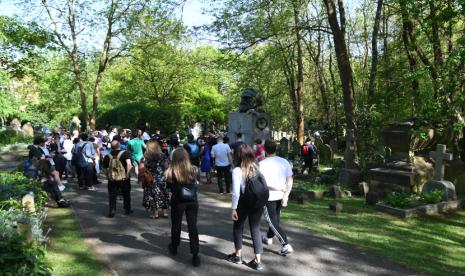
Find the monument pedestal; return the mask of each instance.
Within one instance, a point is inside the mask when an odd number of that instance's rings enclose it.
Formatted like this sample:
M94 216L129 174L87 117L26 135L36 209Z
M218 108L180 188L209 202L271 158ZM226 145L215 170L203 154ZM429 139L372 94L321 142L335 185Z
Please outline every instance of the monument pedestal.
M269 114L261 112L257 112L253 110L250 110L246 112L233 112L229 114L228 121L228 136L231 143L236 142L236 133L242 133L242 141L249 145L253 145L255 139L259 138L263 141L271 139L271 123Z
M360 171L356 169L347 169L345 168L340 170L339 175L339 182L346 185L347 187L353 191L356 191L358 188L358 184L364 180Z

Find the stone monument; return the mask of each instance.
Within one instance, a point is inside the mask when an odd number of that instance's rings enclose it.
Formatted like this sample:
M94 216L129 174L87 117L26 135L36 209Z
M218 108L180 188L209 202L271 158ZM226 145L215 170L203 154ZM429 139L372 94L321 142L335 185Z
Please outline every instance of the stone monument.
M257 110L261 102L259 99L258 91L251 88L246 88L241 97L241 101L237 112L230 112L228 120L228 136L231 143L236 142L236 133L242 133L242 140L251 146L253 145L255 139L259 138L263 141L271 138L272 131L270 118L269 114Z
M339 176L339 182L346 185L349 188L354 191L358 190L358 185L362 180L362 175L355 161L355 134L353 129L347 129L346 134L345 141L346 139L346 145L344 155L344 161L345 167L340 171Z
M22 131L24 135L24 136L29 137L33 137L34 135L34 131L32 126L30 122L25 123L22 127Z
M456 200L457 198L454 185L452 182L444 180L444 174L445 170L443 160L451 161L454 155L446 153L446 145L438 144L436 151L430 153L430 157L435 160L434 179L427 181L423 187L422 192L429 192L435 190L440 190L442 193L442 201Z
M394 191L400 192L403 191L412 191L419 192L421 188L433 175L433 167L424 156L415 155L416 152L429 147L432 140L432 132L429 133L429 138L422 140L415 138L412 132L414 125L413 120L400 123L393 123L383 130L382 135L382 141L390 153L385 163L376 168L370 169L368 173L370 187L370 191L376 191L382 197L383 197Z
M21 125L20 121L16 118L14 118L10 123L9 128L10 126L10 129L18 133L21 132Z

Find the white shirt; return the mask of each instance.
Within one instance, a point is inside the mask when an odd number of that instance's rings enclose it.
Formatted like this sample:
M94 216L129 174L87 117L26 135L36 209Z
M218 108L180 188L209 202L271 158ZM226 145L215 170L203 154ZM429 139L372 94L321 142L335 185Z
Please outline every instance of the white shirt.
M223 167L228 166L230 165L229 156L231 152L231 150L228 144L224 144L223 142L218 143L212 147L212 151L211 155L215 158L215 165Z
M73 141L71 139L67 139L63 141L63 149L67 152L64 155L64 156L67 160L71 160L72 158Z
M143 140L146 141L150 140L151 139L150 135L146 132L143 132L142 137Z
M241 192L243 193L245 188L245 183L242 178L242 169L239 167L237 167L233 169L232 174L232 209L237 209L237 207L239 199Z
M287 178L293 175L291 166L287 160L283 158L276 156L266 158L259 163L259 168L260 172L264 175L267 185L269 189L269 197L268 201L274 201L283 199L285 193L286 187Z

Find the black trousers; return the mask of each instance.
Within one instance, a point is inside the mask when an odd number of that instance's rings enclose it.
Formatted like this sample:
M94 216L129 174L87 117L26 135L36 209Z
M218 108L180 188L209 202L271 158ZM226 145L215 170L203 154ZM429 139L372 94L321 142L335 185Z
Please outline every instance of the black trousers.
M171 244L175 247L179 246L180 244L181 227L182 223L183 213L185 213L187 222L189 236L190 246L190 252L195 255L199 253L199 239L197 225L198 203L197 201L185 202L178 202L172 200L171 213Z
M301 174L303 174L308 168L309 174L313 169L313 157L303 157L304 163L303 168L302 166Z
M118 194L118 190L121 190L123 197L123 206L125 210L130 210L131 208L131 199L130 192L131 190L130 179L125 179L127 180L117 181L108 181L109 204L109 206L110 211L115 210L116 210L116 203Z
M54 181L49 180L45 182L44 182L42 186L43 190L50 194L50 195L55 202L57 202L61 200L63 198L61 193L58 187Z
M253 210L246 210L245 208L241 208L240 203L237 209L238 220L233 222L233 234L235 249L238 250L242 249L243 239L242 241L243 231L244 225L247 218L249 218L249 225L255 254L259 254L263 253L263 248L260 230L260 222L263 211L263 209L261 208Z
M88 163L86 167L80 167L76 166L78 175L78 179L79 187L90 187L94 185L95 168L93 164L94 163Z
M231 166L230 165L228 166L216 166L217 174L217 179L219 191L221 193L225 192L224 191L223 182L223 178L226 184L226 193L229 193L230 191L231 183L232 179L232 175L230 170Z
M284 245L288 244L287 237L280 225L280 217L282 205L281 204L281 199L276 201L268 201L264 209L264 214L266 219L269 226L269 229L267 233L267 238L272 238L276 236L283 246Z

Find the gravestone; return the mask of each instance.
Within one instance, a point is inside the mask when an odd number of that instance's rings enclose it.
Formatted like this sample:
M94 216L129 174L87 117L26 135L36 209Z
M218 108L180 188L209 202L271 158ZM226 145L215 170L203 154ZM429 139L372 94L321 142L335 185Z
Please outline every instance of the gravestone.
M73 130L80 130L81 128L81 122L79 118L77 117L79 116L73 116L73 117L70 123L70 128L68 129Z
M324 145L324 142L320 136L314 138L315 144L318 149Z
M200 137L202 133L203 129L201 124L199 123L195 123L193 128L192 130L192 134L194 137L194 139L196 139Z
M339 202L335 201L331 201L329 205L329 209L337 213L338 213L342 212L343 208L343 204Z
M28 193L22 197L22 206L25 211L31 213L35 212L34 194L32 193Z
M446 161L451 161L454 155L446 153L446 145L438 144L436 151L430 153L430 157L435 160L434 179L427 181L422 190L423 193L428 192L435 190L440 190L442 193L442 201L456 200L457 198L454 185L452 182L444 180L444 165L443 161L448 160Z
M421 188L433 175L433 168L432 164L428 162L426 156L415 155L415 153L429 147L432 140L432 132L429 131L427 140L419 139L413 134L414 121L408 121L399 123L392 123L382 131L382 140L386 150L386 161L379 166L368 171L368 175L370 187L370 191L376 191L382 197L386 196L392 192L419 192Z
M34 133L33 127L32 127L31 123L28 122L24 124L21 129L22 129L22 131L24 135L24 136L29 137L33 137Z
M354 159L355 157L355 135L353 129L348 129L346 132L346 146L344 154L344 161L345 167L340 170L339 177L339 182L345 185L354 191L358 189L358 185L362 180L362 175L356 164Z
M284 158L288 158L289 152L289 142L287 138L286 137L282 137L279 142L278 153L278 155Z
M258 92L254 89L249 88L244 90L239 107L237 112L230 112L228 119L228 136L230 140L230 144L236 142L237 137L237 133L242 133L242 141L251 146L253 146L255 139L259 138L264 141L272 138L272 130L270 117L268 113L256 111L256 109L259 105L258 96Z
M10 123L9 128L10 126L10 129L16 132L20 132L21 130L21 125L20 121L16 118L14 118Z
M322 146L318 148L318 155L320 162L320 163L327 164L332 164L333 162L333 156L334 158L333 152L331 148L328 144L323 144Z

